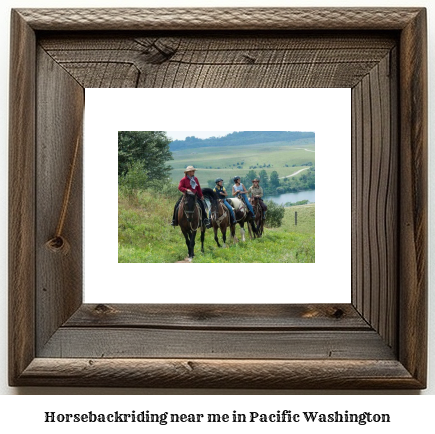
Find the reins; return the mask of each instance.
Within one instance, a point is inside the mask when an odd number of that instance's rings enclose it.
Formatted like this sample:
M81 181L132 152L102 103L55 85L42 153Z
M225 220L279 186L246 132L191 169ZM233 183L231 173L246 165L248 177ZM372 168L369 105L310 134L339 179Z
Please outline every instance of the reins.
M218 202L217 208L218 207L220 206L222 211L222 215L218 218L217 217L217 211L212 212L212 214L214 214L215 221L219 228L222 222L226 217L227 215L226 211L222 202Z
M196 201L196 197L195 200L195 206L194 210L190 211L186 210L184 205L186 204L185 199L184 197L183 200L183 211L190 226L191 231L196 232L202 225L202 210L198 203ZM195 210L198 210L198 225L196 229L193 229L192 225L192 221L189 221L189 218L187 214L194 214ZM193 215L192 218L193 220Z

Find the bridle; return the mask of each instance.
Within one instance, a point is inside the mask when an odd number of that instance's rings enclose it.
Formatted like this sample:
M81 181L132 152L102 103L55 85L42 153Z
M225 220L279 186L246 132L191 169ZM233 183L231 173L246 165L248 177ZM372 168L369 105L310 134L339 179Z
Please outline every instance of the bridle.
M255 197L253 199L253 207L256 215L257 215L257 211L261 214L262 209L260 203L260 199Z
M227 214L225 208L226 208L223 204L222 202L217 201L217 206L213 207L212 210L212 215L214 218L214 220L219 227L224 219L226 218ZM219 218L217 217L218 213L218 209L220 205L222 212L222 214ZM214 211L213 209L214 207Z
M196 202L196 195L191 193L186 193L186 194L183 199L183 211L190 226L191 231L195 232L196 231L201 227L202 221L202 212L201 208ZM192 226L193 216L196 209L198 210L198 224L197 228L194 229ZM192 210L186 210L186 206L188 203L189 199L188 194L191 196L194 201L194 206Z

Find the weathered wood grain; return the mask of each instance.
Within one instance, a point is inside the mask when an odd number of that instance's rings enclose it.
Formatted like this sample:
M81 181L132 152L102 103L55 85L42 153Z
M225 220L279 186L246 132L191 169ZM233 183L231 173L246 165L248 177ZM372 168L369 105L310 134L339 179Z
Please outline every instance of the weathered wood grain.
M35 30L51 30L55 28L60 31L77 30L93 31L124 30L132 31L137 30L148 30L165 28L165 30L256 30L299 30L303 29L328 30L368 29L400 30L406 27L420 12L421 8L332 8L198 8L194 9L178 8L168 8L140 9L134 8L102 9L18 9L18 11Z
M426 380L427 332L427 201L428 184L427 173L427 146L428 142L427 131L427 44L426 13L424 9L404 30L401 35L400 70L400 108L401 112L400 123L400 131L401 171L399 183L401 194L401 201L399 223L400 227L399 232L401 247L399 253L400 270L399 274L400 294L399 360L407 366L411 373L422 381Z
M10 96L9 141L10 145L9 164L9 253L8 261L9 276L9 379L16 378L35 357L35 303L33 290L35 275L35 168L35 83L33 79L35 75L36 41L34 33L25 21L15 13L11 13Z
M363 276L363 262L360 258L363 247L363 227L362 220L363 196L361 193L357 194L356 192L361 192L363 183L362 171L363 165L363 153L364 149L362 143L363 120L362 105L362 84L358 83L352 90L351 108L352 112L352 125L351 134L352 154L351 158L352 170L351 174L352 190L351 200L352 208L352 223L351 227L352 233L351 239L352 251L352 302L356 309L362 312L364 283Z
M36 272L36 312L37 328L36 332L37 348L38 353L52 334L65 322L80 305L82 301L82 248L82 222L83 206L82 202L83 180L81 153L73 174L72 186L66 210L66 219L62 235L69 245L69 250L65 255L63 251L54 252L46 248L46 243L55 235L63 204L65 191L71 168L77 138L82 136L82 122L84 106L84 89L40 48L37 52L37 131L36 144L37 148L36 169L36 263L38 264ZM53 314L45 315L45 311Z
M271 360L267 363L261 360L159 359L47 359L35 358L23 374L18 382L28 385L78 386L167 388L171 387L196 388L257 389L355 389L355 387L373 389L418 389L422 385L413 378L399 362L387 360L320 360L289 361Z
M356 272L353 281L353 290L355 307L375 330L379 332L390 346L396 349L397 314L391 303L397 292L397 278L398 270L396 241L398 226L396 217L398 210L399 194L397 182L398 164L400 151L397 145L398 111L391 109L391 101L396 101L398 89L397 75L390 72L391 61L396 63L396 51L394 47L363 79L352 91L353 101L353 116L356 120L353 125L353 213L352 228L353 262Z
M313 330L371 330L370 326L359 314L352 305L314 304L305 305L245 304L241 305L233 304L218 305L183 304L84 304L63 324L63 327L125 327L170 329L201 330L262 330L266 331Z
M97 37L90 34L77 40L72 34L61 37L42 37L39 42L49 55L85 87L160 87L167 88L180 87L209 88L224 87L228 88L311 87L353 87L379 63L397 43L396 38L388 35L375 34L368 37L353 33L340 34L322 33L302 33L254 35L226 32L225 36L209 34L201 37L156 35L145 37L141 34L135 34L122 38L116 35Z
M277 331L261 330L246 331L237 329L229 330L199 330L144 328L111 328L108 334L107 329L92 326L88 327L58 329L39 353L39 357L58 358L62 357L97 358L137 357L144 358L202 358L225 359L282 359L295 360L318 359L326 360L332 358L336 359L381 360L395 360L395 355L376 332L372 330L355 331L329 330Z
M399 137L400 113L399 103L400 99L399 94L400 89L399 82L399 49L393 49L390 64L390 73L392 80L390 81L392 88L390 104L390 126L391 144L392 148L399 146ZM396 315L384 315L383 319L388 336L387 341L392 343L393 347L398 349L398 341L399 339L397 331L398 323L400 295L398 290L399 286L399 273L392 273L388 275L388 287L395 288L392 292L386 293L385 308L387 312L396 312ZM399 201L396 202L391 200L387 202L386 214L387 218L385 224L386 232L390 234L389 238L391 245L391 255L388 260L392 263L399 263L400 248L398 214ZM400 170L394 171L394 167L399 167L401 155L392 152L389 169L389 186L396 185L399 189ZM399 91L396 90L399 86Z

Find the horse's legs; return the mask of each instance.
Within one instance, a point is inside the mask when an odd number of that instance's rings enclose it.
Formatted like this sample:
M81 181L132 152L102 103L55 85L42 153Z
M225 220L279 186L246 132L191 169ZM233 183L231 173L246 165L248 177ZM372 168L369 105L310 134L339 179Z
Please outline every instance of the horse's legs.
M257 219L257 213L256 215L256 216L253 222L257 230L256 237L258 238L260 236L260 232L259 223ZM255 211L257 212L257 210Z
M204 244L205 234L205 230L206 230L204 226L201 230L201 252L204 253Z
M190 248L189 257L192 258L194 257L194 249L195 243L196 231L194 231L191 233L190 240Z
M254 237L258 237L258 229L256 225L255 220L252 220L251 223L252 228L254 235Z
M248 229L248 231L251 241L253 238L251 227L249 223L249 221L247 225Z
M221 231L223 239L223 244L225 248L226 240L226 227L224 228L225 227L221 227Z
M221 247L220 243L219 242L217 232L218 234L218 230L217 226L214 226L214 238L219 248L220 247Z
M190 239L189 234L190 233L182 231L184 232L182 232L185 238L185 240L188 250L188 256L191 257L190 254Z
M252 240L252 234L250 228L251 227L252 227L252 231L254 235L254 237L258 236L258 230L255 221L255 219L251 219L248 223L249 234L250 234Z
M233 241L234 244L236 241L235 229L235 225L230 225L230 231L231 237Z
M245 236L244 223L242 222L240 222L240 229L242 241L245 242Z

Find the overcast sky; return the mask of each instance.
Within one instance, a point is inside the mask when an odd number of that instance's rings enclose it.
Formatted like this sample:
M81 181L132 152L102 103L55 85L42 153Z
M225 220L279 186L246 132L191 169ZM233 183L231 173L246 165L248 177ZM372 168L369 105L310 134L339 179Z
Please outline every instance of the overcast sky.
M183 140L187 137L190 136L195 136L195 137L203 139L208 138L213 136L218 137L224 136L228 134L234 132L232 131L168 131L167 133L168 137L172 138L174 140Z

